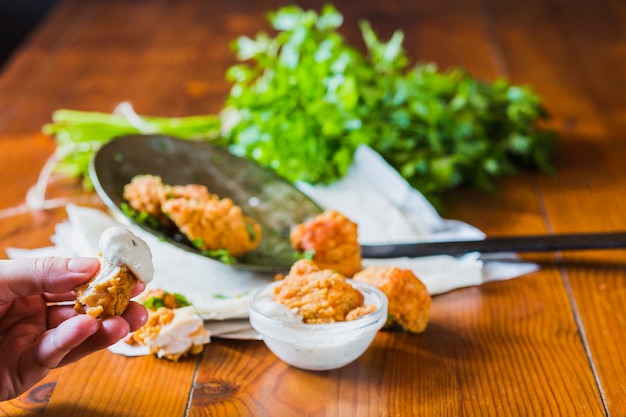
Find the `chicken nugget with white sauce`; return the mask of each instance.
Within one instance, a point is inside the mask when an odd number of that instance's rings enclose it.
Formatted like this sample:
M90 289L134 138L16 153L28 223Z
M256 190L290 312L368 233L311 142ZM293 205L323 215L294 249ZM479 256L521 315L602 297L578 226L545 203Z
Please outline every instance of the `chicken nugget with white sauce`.
M187 355L201 353L204 345L210 342L210 334L204 327L204 322L185 297L181 294L174 294L161 290L151 290L142 296L142 302L148 309L149 316L147 322L139 329L133 333L126 339L126 343L133 345L145 345L151 353L158 357L176 361Z
M138 280L144 283L148 283L152 280L154 273L150 249L144 241L123 227L114 226L105 230L99 240L100 255L100 269L96 276L86 283L80 285L75 288L76 299L74 308L78 313L90 315L94 317L104 317L120 315L125 311L130 301L132 291Z
M210 333L204 329L204 323L201 317L197 314L192 306L173 309L161 307L153 311L149 311L149 316L146 324L132 334L132 338L126 342L132 344L136 343L147 346L150 352L160 358L164 358L175 361L186 355L201 353L205 344L210 342Z
M299 260L293 266L280 285L276 287L273 300L284 305L302 317L304 323L326 323L352 320L373 311L374 306L364 306L364 295L353 287L342 274L328 269L321 269L314 261L304 260Z

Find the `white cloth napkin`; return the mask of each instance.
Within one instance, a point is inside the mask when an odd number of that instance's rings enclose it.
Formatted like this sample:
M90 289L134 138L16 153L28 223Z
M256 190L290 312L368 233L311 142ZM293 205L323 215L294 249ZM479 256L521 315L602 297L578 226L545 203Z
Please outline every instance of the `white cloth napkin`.
M246 319L249 295L254 289L271 281L273 277L236 269L213 260L182 250L160 240L124 219L115 219L108 214L93 208L66 205L68 220L57 225L51 241L55 245L31 250L12 248L6 249L10 258L42 256L61 256L70 257L95 256L98 252L99 235L109 226L121 223L146 241L152 251L156 275L148 287L185 294L207 322L219 323L211 335L236 338L257 338L245 329L241 330L241 321L233 321L233 328L214 320ZM301 182L297 187L324 208L338 210L358 224L360 243L391 243L484 238L484 233L472 226L456 220L443 219L422 195L412 187L371 148L362 145L356 152L354 162L345 178L329 186L314 186ZM459 257L445 255L417 258L365 259L364 264L393 265L410 269L423 281L432 295L439 294L463 287L478 285L491 281L512 278L537 270L537 265L519 261L514 254L503 254L497 261L485 260L476 252Z

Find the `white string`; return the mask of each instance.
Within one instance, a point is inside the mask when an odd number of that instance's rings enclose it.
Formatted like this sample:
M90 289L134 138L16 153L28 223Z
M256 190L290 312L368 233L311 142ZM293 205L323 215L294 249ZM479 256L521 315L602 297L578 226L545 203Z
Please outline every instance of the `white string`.
M113 112L113 114L119 115L124 117L129 123L143 134L151 134L158 133L158 129L153 125L147 122L137 114L134 110L133 106L128 102L120 102L116 107Z
M43 208L46 203L45 196L50 179L55 166L62 157L61 152L57 149L48 159L40 172L37 182L28 189L26 196L26 206L33 210L39 210Z
M52 209L64 206L69 202L69 198L57 198L43 201L37 208L33 208L26 203L16 206L1 210L0 211L0 218L6 218L35 211Z
M48 159L40 171L37 182L29 188L26 194L25 202L19 205L0 210L0 218L6 218L35 211L48 210L66 206L71 200L67 197L62 197L50 199L46 199L46 194L48 187L52 182L52 178L55 166L65 153L58 148Z

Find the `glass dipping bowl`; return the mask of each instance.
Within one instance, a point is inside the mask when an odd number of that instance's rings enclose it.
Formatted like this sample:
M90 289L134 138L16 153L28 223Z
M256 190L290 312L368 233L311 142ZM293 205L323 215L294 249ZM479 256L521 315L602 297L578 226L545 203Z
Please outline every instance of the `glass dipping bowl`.
M364 295L364 305L373 305L377 307L374 312L350 321L319 324L306 324L294 319L298 317L281 304L271 301L276 286L280 285L281 281L274 282L255 291L249 305L249 317L252 327L260 333L265 344L275 355L285 362L295 367L308 370L326 370L340 368L354 361L364 353L372 342L376 334L385 324L387 320L388 301L384 293L372 285L347 279L352 286Z

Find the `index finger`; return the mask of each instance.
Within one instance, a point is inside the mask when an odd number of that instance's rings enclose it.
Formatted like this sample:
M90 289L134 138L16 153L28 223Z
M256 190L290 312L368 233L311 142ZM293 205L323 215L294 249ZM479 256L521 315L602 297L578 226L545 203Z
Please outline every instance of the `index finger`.
M66 293L72 290L78 285L87 281L96 274L99 268L99 261L95 258L75 258L44 257L40 258L27 258L11 260L0 260L0 302L7 302L20 297L46 293L59 294Z

